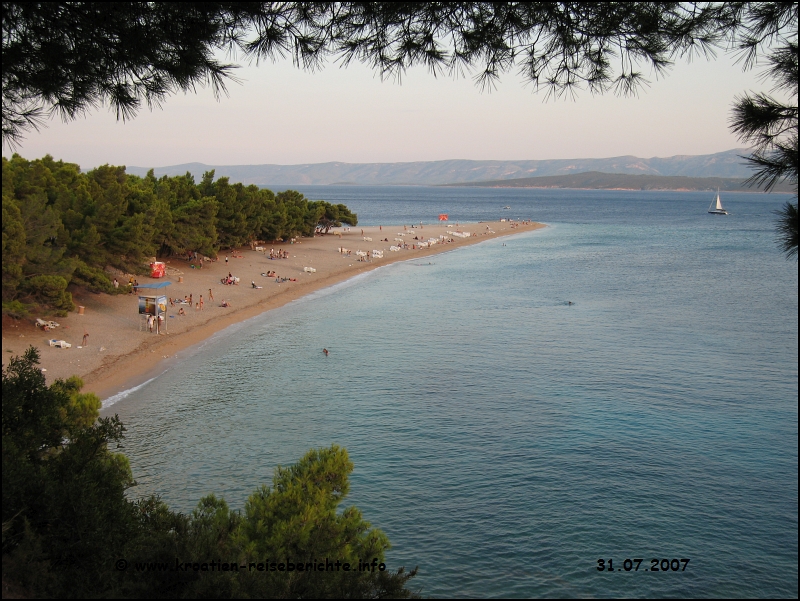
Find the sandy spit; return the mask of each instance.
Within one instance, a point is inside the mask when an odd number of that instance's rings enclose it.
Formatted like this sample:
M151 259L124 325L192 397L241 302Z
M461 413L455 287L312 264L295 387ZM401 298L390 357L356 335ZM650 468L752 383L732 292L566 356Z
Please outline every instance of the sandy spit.
M249 249L220 253L218 262L204 262L202 269L193 269L189 262L174 258L167 262L167 276L161 279L138 277L139 284L169 280L172 284L159 292L171 298L192 296L192 305L170 305L166 333L150 333L138 313L138 296L134 294L111 296L81 291L74 293L74 304L84 307L84 313L73 312L64 318L56 318L61 327L47 333L36 327L32 318L19 321L4 318L2 330L2 349L5 364L10 356L21 354L31 345L38 348L48 382L78 374L85 382L84 391L93 391L104 399L139 383L159 372L176 353L201 342L222 329L364 272L399 261L421 258L498 237L542 228L542 223L486 222L477 224L436 224L419 227L381 226L337 228L336 233L310 238L298 238L295 244L283 243L268 244L263 252ZM447 236L452 242L413 249L419 238L437 238L447 232L470 232L467 238ZM383 251L383 257L366 262L359 261L356 251ZM403 239L410 249L397 252L388 251L398 237ZM261 274L271 271L296 281L280 283ZM64 340L72 344L71 348L61 349L48 345L51 338ZM269 259L270 249L288 251L289 259ZM230 273L240 279L239 285L224 285L219 281ZM350 257L338 252L341 247L352 250ZM126 284L129 276L120 274L120 284ZM230 307L221 307L223 299L229 302ZM185 315L178 315L179 307L184 307ZM86 346L82 345L85 332L88 336ZM197 308L202 294L203 309ZM304 271L307 266L317 272ZM254 289L251 282L261 287Z

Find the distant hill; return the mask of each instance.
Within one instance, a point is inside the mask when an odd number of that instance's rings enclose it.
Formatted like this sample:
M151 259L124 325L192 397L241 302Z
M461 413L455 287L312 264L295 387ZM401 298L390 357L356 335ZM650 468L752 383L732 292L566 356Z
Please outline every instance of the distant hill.
M198 181L205 171L214 169L217 177L227 176L234 182L264 185L327 185L346 182L351 185L434 185L502 180L593 172L674 176L734 178L746 179L752 173L740 156L749 154L747 149L736 149L708 155L680 155L664 158L641 158L630 156L596 159L576 159L501 161L448 160L442 161L391 163L343 163L339 162L293 165L210 165L194 163L154 168L155 175L181 175L189 171ZM128 173L144 176L150 167L128 166Z
M448 184L449 186L472 187L533 188L608 189L634 190L699 190L746 191L753 192L759 190L743 185L743 179L733 178L643 175L613 174L593 171L566 175L537 177ZM773 188L775 192L793 192L794 188L787 181Z

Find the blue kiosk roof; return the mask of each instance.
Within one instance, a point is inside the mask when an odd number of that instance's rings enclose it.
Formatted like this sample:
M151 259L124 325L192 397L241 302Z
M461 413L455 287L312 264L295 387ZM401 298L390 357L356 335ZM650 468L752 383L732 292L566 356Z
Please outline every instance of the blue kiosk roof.
M163 288L171 284L172 282L167 281L165 282L161 282L146 284L139 284L134 288L140 289L144 288L149 289L158 289Z

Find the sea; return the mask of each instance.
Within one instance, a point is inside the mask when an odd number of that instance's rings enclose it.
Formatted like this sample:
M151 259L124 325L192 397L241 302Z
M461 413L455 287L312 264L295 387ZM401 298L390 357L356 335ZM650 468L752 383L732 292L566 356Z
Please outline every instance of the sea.
M513 218L544 222L549 227L382 267L226 329L167 363L162 374L108 400L102 414L119 414L128 429L124 446L137 482L130 496L160 495L175 511L191 512L201 497L214 492L238 510L259 486L270 483L275 467L295 462L312 447L345 446L355 466L345 506L354 505L391 539L388 567L420 568L410 587L425 597L789 597L798 597L798 267L778 249L774 214L791 196L741 193L722 195L728 217L707 214L714 193L424 187L299 186L306 197L347 204L363 225L433 224L442 212L466 231L482 231L480 221Z

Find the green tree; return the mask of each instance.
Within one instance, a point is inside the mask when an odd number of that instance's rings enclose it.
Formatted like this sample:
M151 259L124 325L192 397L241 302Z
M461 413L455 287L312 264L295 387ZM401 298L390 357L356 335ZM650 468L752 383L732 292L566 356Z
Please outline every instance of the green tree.
M55 111L68 120L108 101L122 120L133 116L143 103L155 107L176 90L191 91L200 83L210 84L217 93L223 91L235 65L217 62L215 53L237 51L251 60L278 59L289 53L296 65L315 67L332 58L346 64L354 60L368 63L382 75L399 78L410 66L425 65L434 72L474 73L477 84L490 87L503 74L517 68L528 82L555 95L568 94L583 86L594 92L632 93L647 82L645 68L661 76L675 60L700 54L710 57L716 48L743 52L745 68L751 68L766 51L776 83L793 82L796 99L798 2L680 2L392 3L384 2L188 3L8 3L3 4L2 140L14 145L24 132ZM781 178L797 179L797 106L777 103L762 93L737 99L733 126L745 139L756 143L756 151L749 159L757 169L752 182L770 187ZM297 228L297 212L288 207L279 211L284 226L265 226L266 231L289 233ZM794 227L790 214L784 210L780 232ZM788 126L783 136L776 136L776 123ZM782 239L791 248L791 236Z
M131 117L142 104L156 105L176 90L189 91L205 81L221 92L233 66L215 61L214 52L237 50L251 58L279 58L288 52L297 64L315 67L328 57L368 62L383 75L399 75L411 65L423 64L436 71L477 68L479 82L489 83L518 64L527 78L559 92L582 82L597 92L613 87L628 92L645 80L636 64L641 61L660 72L678 56L698 49L703 53L727 38L747 16L750 3L733 4L658 2L614 3L543 2L539 3L373 3L352 2L222 3L209 2L200 4L154 3L102 4L61 2L37 4L11 2L3 4L3 138L13 140L53 110L70 120L107 100L122 119Z
M315 228L317 232L327 234L331 227L339 227L344 223L351 226L355 226L358 222L356 214L351 212L345 205L341 204L334 205L323 201L317 201L312 203L317 209L317 213L319 216L316 220Z
M798 207L796 201L794 205L787 201L782 210L777 211L778 217L778 243L782 250L786 255L787 259L797 258L798 252L798 243L800 240L800 218L798 215Z
M2 467L3 561L4 577L22 585L36 597L226 598L237 597L360 597L377 598L414 596L406 584L417 572L378 570L390 543L384 534L367 523L356 508L337 510L347 494L352 466L345 450L335 446L310 452L294 466L277 469L271 488L264 487L249 497L243 514L229 509L225 501L212 495L202 499L190 517L172 512L158 497L129 501L125 492L134 484L127 458L111 449L119 448L125 429L118 418L98 418L99 400L94 394L81 392L82 382L75 377L48 385L38 365L38 352L32 347L21 357L12 357L2 372ZM203 564L218 560L235 562L237 566L274 560L304 565L291 571L242 570L237 572L156 570L144 573L132 568L137 562L173 566L176 559ZM323 561L338 562L335 571L305 570L306 563ZM131 569L121 571L115 561L126 559Z
M241 550L243 562L274 561L284 563L287 571L268 571L246 581L250 593L285 598L367 597L410 596L404 584L417 573L385 570L385 553L390 547L388 539L383 532L372 528L356 507L337 510L349 493L349 476L354 467L345 450L334 445L328 448L309 451L298 463L287 468L277 468L271 489L266 486L249 497L240 521L236 524L224 519L224 507L207 502L206 511L213 509L213 530L219 532L225 528L232 527L232 543ZM308 568L313 564L318 568L327 559L331 563L325 570ZM289 564L294 564L294 569L289 571Z
M23 278L23 271L22 266L25 254L26 235L21 213L17 204L9 197L3 194L2 201L2 294L3 302L12 301L17 297L17 293Z
M781 92L795 102L783 102L766 93L746 93L735 101L731 126L741 140L750 144L756 149L747 159L755 171L749 182L769 191L780 181L787 180L795 185L797 195L798 169L798 76L797 3L756 3L751 10L751 16L739 45L748 65L755 62L760 47L767 41L772 44L766 58L765 79L773 81L773 92ZM788 258L797 257L798 235L797 199L794 204L787 202L778 213L779 245Z
M56 187L56 181L47 165L42 161L26 161L15 154L11 161L3 159L4 203L13 223L17 223L17 213L25 234L24 255L15 259L21 267L22 275L14 289L3 289L4 300L13 300L17 298L32 298L40 302L51 303L58 308L68 311L72 306L71 296L65 289L76 264L65 256L65 250L61 241L64 236L64 227L59 214L51 201L52 192ZM16 211L10 206L15 205Z
M107 574L113 567L113 557L134 532L134 513L123 493L133 482L125 456L109 451L108 446L121 440L124 428L117 418L97 419L98 399L93 395L81 395L79 380L58 381L48 387L41 371L37 368L38 352L32 346L22 357L13 357L2 371L2 492L4 572L6 558L12 572L25 583L37 587L39 594L60 596L66 591L75 596L90 595L98 591L97 582L108 582ZM30 564L44 566L39 573L30 570Z

